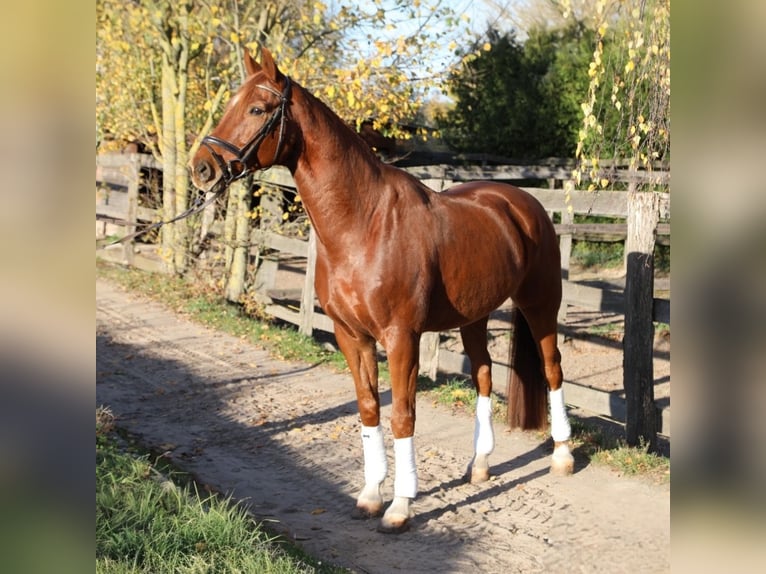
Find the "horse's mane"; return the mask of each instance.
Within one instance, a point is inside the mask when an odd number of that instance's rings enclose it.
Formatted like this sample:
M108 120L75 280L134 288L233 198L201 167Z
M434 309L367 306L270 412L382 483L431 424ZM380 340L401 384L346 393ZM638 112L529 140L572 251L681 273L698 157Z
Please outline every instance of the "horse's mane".
M326 104L319 98L302 86L300 86L304 97L310 105L315 113L319 111L328 121L330 129L339 137L343 138L346 143L359 151L374 164L383 165L382 161L370 146L357 131L356 131Z

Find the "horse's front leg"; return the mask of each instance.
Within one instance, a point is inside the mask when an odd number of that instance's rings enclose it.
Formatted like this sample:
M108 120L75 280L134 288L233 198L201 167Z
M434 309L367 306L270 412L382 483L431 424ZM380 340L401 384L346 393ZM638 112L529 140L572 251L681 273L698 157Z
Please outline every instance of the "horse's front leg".
M382 428L380 424L380 405L378 389L378 368L374 339L357 333L348 333L343 326L335 324L336 339L346 359L353 376L357 398L358 408L362 424L361 432L364 460L364 470L365 484L357 499L355 508L352 514L352 518L366 518L381 515L383 508L383 500L381 492L381 485L387 475L387 463Z
M413 441L416 415L415 407L419 354L419 335L408 331L391 329L383 343L386 348L391 376L392 400L391 426L394 437L395 471L394 498L381 520L378 530L385 533L399 533L408 529L411 515L410 505L417 493L418 485L414 445Z

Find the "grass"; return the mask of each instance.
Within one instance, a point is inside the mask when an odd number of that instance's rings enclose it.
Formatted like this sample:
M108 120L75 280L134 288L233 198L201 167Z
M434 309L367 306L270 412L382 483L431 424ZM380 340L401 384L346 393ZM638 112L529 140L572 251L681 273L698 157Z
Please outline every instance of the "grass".
M624 475L641 476L660 483L668 482L670 477L670 463L669 458L648 451L648 447L642 444L636 447L629 446L622 439L606 433L597 426L585 424L575 417L570 417L572 432L571 440L573 449L585 456L593 463L605 465ZM417 385L422 397L455 411L473 414L476 399L476 395L471 381L463 377L455 377L436 382L422 376ZM493 418L497 423L504 424L507 411L507 401L502 397L493 393ZM541 432L541 440L548 435Z
M171 572L182 573L211 573L252 572L282 574L305 573L340 573L346 571L311 559L283 540L271 535L252 519L242 507L215 494L201 496L195 483L166 465L149 462L149 456L127 447L115 430L109 411L100 407L96 414L96 572L106 574Z
M574 240L573 242L570 262L585 269L612 269L622 267L624 260L624 241L608 242L602 242L579 240ZM656 244L654 252L654 266L656 274L665 275L670 272L670 245ZM624 219L615 217L575 214L575 223L613 223L624 222Z
M193 282L180 278L116 266L97 261L97 274L121 285L133 292L145 295L198 322L238 337L267 349L280 358L325 363L341 371L348 369L341 353L327 350L313 339L300 334L293 327L277 325L264 317L258 307L248 302L242 305L234 305L226 302L213 287L200 282ZM649 453L642 447L629 447L593 428L585 427L572 419L573 443L595 463L606 464L623 474L646 474L662 480L669 476L669 459ZM463 377L434 381L421 376L418 383L421 400L429 400L450 409L472 414L475 402L475 394L472 383ZM507 408L505 399L493 394L493 415L498 422L503 422ZM381 363L380 368L381 379L388 379L387 363ZM599 334L612 337L612 332ZM658 323L658 328L669 327Z
M293 327L280 325L264 316L262 310L249 299L240 304L228 303L214 286L200 281L191 281L183 278L118 266L97 260L97 276L108 279L132 292L146 296L163 304L172 310L206 326L229 334L266 349L280 359L301 360L312 363L326 363L341 371L346 369L345 360L340 352L329 350L310 337L301 334Z

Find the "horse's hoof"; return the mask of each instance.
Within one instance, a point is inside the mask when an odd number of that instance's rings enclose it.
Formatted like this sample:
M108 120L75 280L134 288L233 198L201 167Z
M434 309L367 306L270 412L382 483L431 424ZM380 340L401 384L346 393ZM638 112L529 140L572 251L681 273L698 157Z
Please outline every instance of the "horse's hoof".
M398 534L408 531L410 524L408 516L394 515L394 516L384 515L377 527L378 532L386 534Z
M572 475L574 471L574 459L567 444L560 444L555 447L552 457L550 473L559 476L565 476Z
M382 514L382 504L380 507L374 508L355 506L351 514L351 518L355 520L364 520L377 517Z
M490 477L489 468L472 468L470 472L470 484L480 484L488 481Z
M389 534L398 534L404 532L409 529L409 519L411 515L411 499L406 497L395 496L391 504L383 515L377 528L378 532Z

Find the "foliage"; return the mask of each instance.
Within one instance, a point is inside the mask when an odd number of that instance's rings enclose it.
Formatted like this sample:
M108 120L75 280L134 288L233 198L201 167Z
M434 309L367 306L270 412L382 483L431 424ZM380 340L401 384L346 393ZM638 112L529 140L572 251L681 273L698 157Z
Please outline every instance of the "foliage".
M608 186L609 178L605 176L600 164L604 158L626 158L630 169L651 172L658 161L668 163L670 159L670 0L599 0L595 5L598 17L597 40L588 71L590 81L587 95L582 104L583 119L577 142L576 157L580 162L567 189L579 186L584 176L592 180L589 189ZM651 178L646 189L654 190L660 187Z
M458 150L489 153L523 159L534 159L551 156L568 157L573 156L580 117L579 106L587 91L587 67L594 33L578 23L560 29L532 29L524 42L518 41L515 32L501 33L493 29L487 31L488 46L475 57L464 58L464 66L451 75L449 83L451 95L456 101L455 106L439 119L447 142Z
M263 43L275 54L282 70L324 99L347 121L358 124L372 118L374 126L392 134L409 135L398 127L415 116L428 88L440 82L438 72L422 65L461 24L444 0L374 0L368 9L353 3L327 4L319 0L209 0L204 2L160 0L139 0L132 2L97 0L96 91L97 142L102 150L119 150L129 140L142 140L163 162L163 220L170 220L187 208L192 198L186 166L223 105L244 79L243 51L257 52ZM250 221L243 205L252 203L248 190L239 188L230 200L224 237L228 248L229 295L235 300L242 291L244 248L242 238L248 238ZM194 228L187 219L162 229L162 255L169 271L182 274L188 267L190 253L196 253L211 222L205 217L200 229Z
M669 162L670 124L669 120L670 64L669 0L600 0L594 3L571 0L545 3L546 10L537 11L537 17L523 14L521 20L533 23L525 30L527 37L521 42L514 31L503 33L491 28L486 33L490 50L465 58L463 66L450 76L449 86L455 102L454 108L441 116L441 124L448 142L461 151L483 152L517 158L535 159L547 156L575 157L580 161L566 189L580 187L584 179L590 180L589 189L604 188L612 182L604 167L604 159L627 164L630 169L649 171L659 162ZM649 179L649 189L657 189L657 182Z
M190 37L190 72L187 111L191 137L204 133L206 124L245 76L241 50L246 49L256 54L261 44L268 46L284 71L327 102L342 118L355 123L373 117L377 127L395 128L400 122L413 119L429 88L438 85L442 71L426 64L445 41L461 36L466 19L458 17L443 0L416 1L394 0L375 0L369 9L347 1L331 4L316 0L273 0L265 3L252 0L212 0L188 3L188 33ZM97 0L97 124L101 139L129 140L135 138L156 138L160 116L159 104L160 56L156 40L178 14L177 3L160 0L132 2Z

